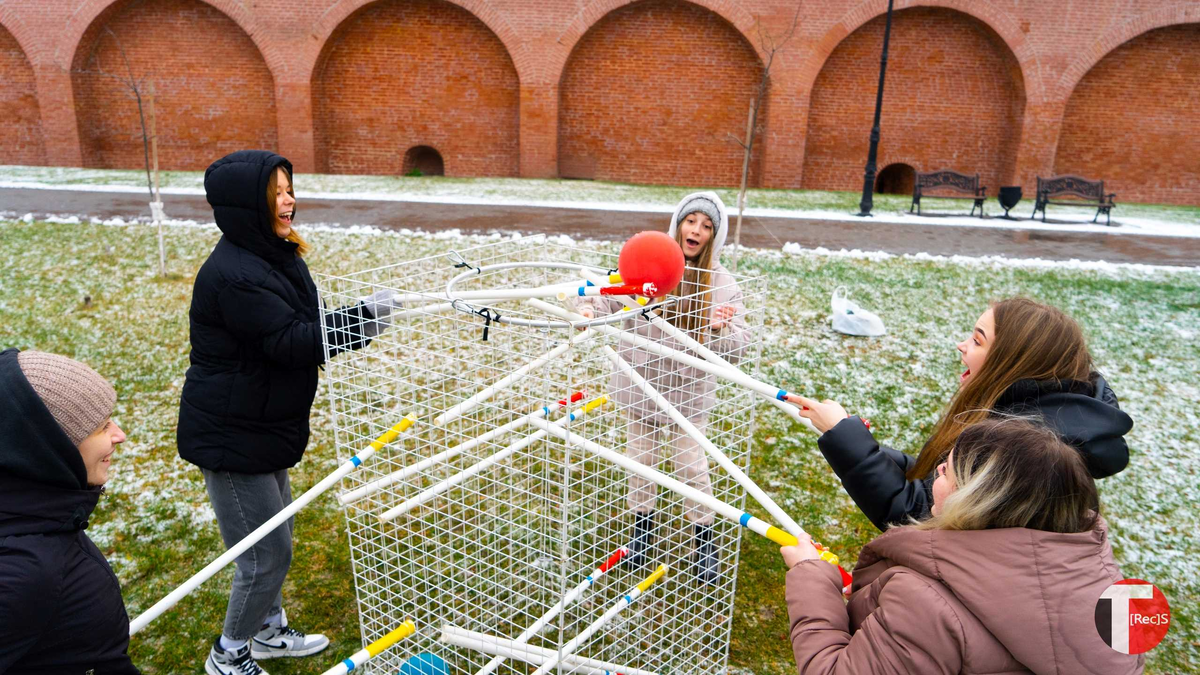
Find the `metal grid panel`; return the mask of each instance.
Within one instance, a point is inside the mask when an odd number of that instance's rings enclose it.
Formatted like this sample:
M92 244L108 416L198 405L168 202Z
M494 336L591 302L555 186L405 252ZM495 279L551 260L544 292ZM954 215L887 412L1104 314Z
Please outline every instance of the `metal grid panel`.
M632 536L630 490L625 470L551 435L533 442L398 517L382 522L381 515L539 431L526 424L415 472L413 466L521 418L578 391L588 400L605 394L614 400L566 425L569 431L624 455L649 421L614 390L613 366L600 349L606 344L631 361L637 349L603 333L577 343L465 414L439 427L433 420L440 414L578 334L574 327L519 327L470 312L476 305L445 306L446 282L467 270L497 263L529 262L582 263L602 269L615 268L617 258L529 236L343 276L316 275L326 309L352 305L383 287L405 294L428 294L428 302L411 302L369 347L333 357L326 366L327 395L331 397L339 459L347 460L407 414L418 423L343 480L340 497L370 492L345 506L364 645L411 617L419 632L370 663L370 672L395 673L414 654L431 653L445 660L449 674L476 674L492 656L438 640L446 624L514 640ZM578 649L575 655L660 674L725 672L741 527L717 517L713 528L721 578L714 584L701 583L692 572L694 533L680 496L657 489L655 545L645 567L618 564L529 642L549 650L558 650L661 564L670 566L667 575ZM706 414L694 413L708 437L743 469L748 468L754 394L709 375L716 403ZM456 286L456 290L522 288L581 281L577 271L529 268L478 274ZM765 287L758 279L736 277L747 310L738 317L746 327L738 352L743 371L756 361ZM685 401L696 384L672 360L643 352L640 370L670 400ZM743 489L710 460L708 471L713 496L741 508ZM546 315L521 300L492 304L504 318L547 319ZM676 476L672 443L657 443L659 471ZM510 658L496 672L529 674L536 666ZM614 327L635 330L649 321L635 311ZM641 327L640 332L662 343L682 348L654 328ZM690 311L706 320L712 307L693 302ZM595 672L562 663L553 672ZM668 310L680 313L698 293ZM551 421L562 419L561 409L548 415Z

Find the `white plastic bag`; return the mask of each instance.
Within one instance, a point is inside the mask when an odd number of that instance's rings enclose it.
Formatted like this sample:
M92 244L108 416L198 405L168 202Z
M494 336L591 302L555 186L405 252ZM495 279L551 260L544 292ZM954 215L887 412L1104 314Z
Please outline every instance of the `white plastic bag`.
M886 329L881 319L875 314L860 307L846 297L845 287L837 287L831 296L832 320L832 326L835 331L849 335L874 337L886 334Z

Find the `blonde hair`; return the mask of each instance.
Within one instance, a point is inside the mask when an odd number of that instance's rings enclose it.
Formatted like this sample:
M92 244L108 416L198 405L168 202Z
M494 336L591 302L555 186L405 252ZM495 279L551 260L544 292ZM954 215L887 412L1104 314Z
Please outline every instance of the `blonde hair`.
M1024 379L1089 381L1092 359L1082 332L1077 323L1059 309L1022 297L1015 297L992 303L995 331L983 365L959 390L945 408L931 435L907 474L909 480L924 479L943 460L964 427L989 418L996 402L1016 381Z
M707 323L711 306L713 253L716 234L719 223L713 223L713 234L701 249L694 262L686 261L685 274L680 283L669 295L677 298L676 303L664 309L662 313L664 318L699 341L704 343L704 333L702 329ZM682 227L676 226L675 241L682 246L683 242ZM681 214L680 225L685 218L691 214Z
M267 182L266 194L268 207L271 217L272 227L278 219L276 199L277 195L276 186L278 178L278 172L282 171L287 178L288 186L288 193L294 197L291 175L281 166L275 168ZM301 257L312 251L312 246L301 236L293 225L284 240L297 244L296 254Z
M1053 430L1025 419L1012 417L978 423L965 428L956 440L951 457L955 489L939 503L939 514L913 526L922 530L979 530L1005 528L1022 528L1063 533L1084 532L1094 527L1100 508L1095 483L1080 452L1062 441Z

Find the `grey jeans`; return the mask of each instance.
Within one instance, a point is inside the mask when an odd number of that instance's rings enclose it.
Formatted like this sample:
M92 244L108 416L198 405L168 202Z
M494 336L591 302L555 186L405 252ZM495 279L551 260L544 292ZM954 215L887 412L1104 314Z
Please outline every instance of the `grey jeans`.
M281 590L292 560L292 537L294 517L286 521L238 557L223 629L224 636L233 640L246 640L257 634L268 616L279 611L282 605ZM202 469L208 494L214 510L222 538L228 550L293 501L287 469L265 474L248 474Z

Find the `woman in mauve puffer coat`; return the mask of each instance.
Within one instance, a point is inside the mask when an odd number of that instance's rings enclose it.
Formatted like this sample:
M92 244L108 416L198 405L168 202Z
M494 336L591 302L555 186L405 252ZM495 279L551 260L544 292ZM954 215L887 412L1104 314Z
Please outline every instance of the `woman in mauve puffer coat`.
M947 461L937 467L931 517L919 524L895 527L868 544L860 554L848 605L842 598L842 582L834 566L816 558L817 553L808 541L781 550L787 563L786 594L794 656L800 675L862 675L878 673L1080 675L1098 673L1121 675L1143 672L1143 657L1123 654L1108 646L1098 631L1095 618L1097 603L1105 589L1123 578L1109 546L1106 523L1093 508L1098 503L1095 485L1083 457L1048 428L1019 419L978 422L961 433Z

